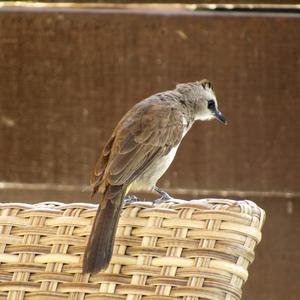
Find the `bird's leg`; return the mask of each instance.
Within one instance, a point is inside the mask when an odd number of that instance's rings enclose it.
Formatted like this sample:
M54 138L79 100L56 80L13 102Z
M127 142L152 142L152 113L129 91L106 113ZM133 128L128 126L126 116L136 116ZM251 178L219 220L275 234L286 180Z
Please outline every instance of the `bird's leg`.
M161 198L158 199L153 202L156 204L158 204L166 202L172 199L172 197L167 193L156 186L154 187L154 191L155 191L161 195Z
M156 186L155 185L154 190L161 195L161 197L167 200L171 199L172 197L166 192L162 190Z
M123 204L125 206L126 206L134 202L140 201L139 200L136 196L132 195L128 195L128 197L127 195L125 199L124 197Z

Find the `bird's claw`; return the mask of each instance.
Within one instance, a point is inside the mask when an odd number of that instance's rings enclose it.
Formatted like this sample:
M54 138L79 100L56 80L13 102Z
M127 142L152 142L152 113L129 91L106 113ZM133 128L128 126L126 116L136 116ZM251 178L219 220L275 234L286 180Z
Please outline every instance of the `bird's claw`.
M156 186L155 185L154 190L161 195L161 197L153 202L153 206L155 204L158 204L170 202L171 199L172 201L172 197L167 193Z
M168 198L162 197L153 201L153 205L158 205L164 203L168 203L172 202L172 198Z
M124 202L124 206L127 206L131 204L132 203L139 201L139 200L136 196L132 195L131 195L129 196L128 196L125 198L123 204Z
M167 193L161 190L159 192L161 196L160 198L153 201L153 205L157 205L159 204L172 202L172 200L173 198Z

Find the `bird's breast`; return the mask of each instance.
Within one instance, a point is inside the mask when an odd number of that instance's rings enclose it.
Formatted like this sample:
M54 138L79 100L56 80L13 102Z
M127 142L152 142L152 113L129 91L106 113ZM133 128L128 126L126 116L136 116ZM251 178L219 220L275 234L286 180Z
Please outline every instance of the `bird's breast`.
M172 148L167 155L161 157L156 159L145 171L143 174L142 174L133 182L131 186L131 190L136 191L143 191L152 190L155 186L157 181L159 180L169 167L173 160L176 154L179 145L176 145L178 146Z

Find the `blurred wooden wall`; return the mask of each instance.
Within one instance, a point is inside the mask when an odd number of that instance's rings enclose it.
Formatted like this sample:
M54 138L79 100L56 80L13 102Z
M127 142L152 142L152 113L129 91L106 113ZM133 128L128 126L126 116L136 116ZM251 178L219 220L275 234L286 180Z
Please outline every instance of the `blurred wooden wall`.
M244 299L269 300L298 299L300 288L297 280L300 273L299 261L300 141L299 127L300 123L300 39L300 16L292 13L245 13L129 10L65 9L7 9L0 10L0 201L89 201L87 187L90 172L101 149L120 117L136 102L156 92L173 88L179 82L193 81L207 78L214 82L220 108L230 123L226 127L215 121L196 124L183 143L171 168L161 182L161 186L183 198L200 198L206 196L241 198L251 198L267 211L267 218L262 241L257 250L257 258L250 270L250 277L244 289Z

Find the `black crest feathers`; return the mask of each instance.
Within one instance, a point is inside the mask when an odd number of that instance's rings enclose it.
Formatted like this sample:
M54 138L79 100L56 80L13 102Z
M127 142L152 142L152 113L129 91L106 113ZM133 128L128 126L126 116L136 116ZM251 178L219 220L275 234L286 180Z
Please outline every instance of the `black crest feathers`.
M210 80L204 79L199 82L204 89L212 89L213 91L213 86L211 82L209 81Z

